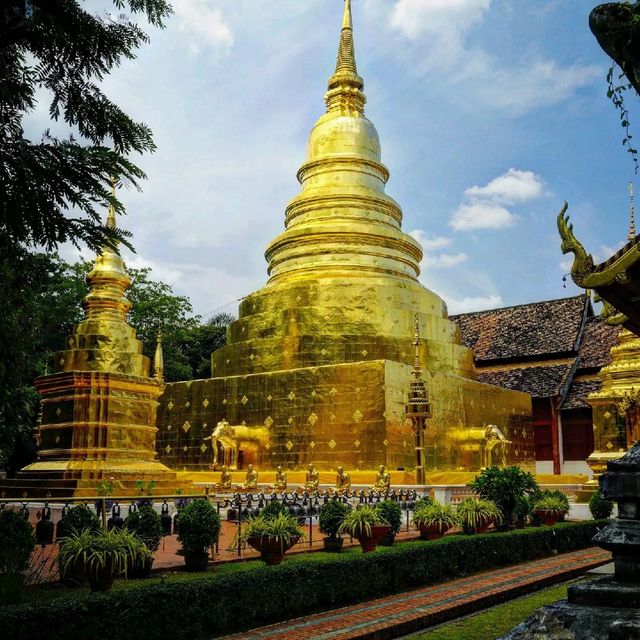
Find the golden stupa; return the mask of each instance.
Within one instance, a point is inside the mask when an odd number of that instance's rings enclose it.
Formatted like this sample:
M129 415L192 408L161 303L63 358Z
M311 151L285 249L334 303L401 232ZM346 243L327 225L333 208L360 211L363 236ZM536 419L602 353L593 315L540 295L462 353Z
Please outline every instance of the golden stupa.
M587 461L594 473L595 479L606 470L607 462L621 457L640 437L639 423L640 413L640 338L624 328L620 333L617 344L611 349L612 363L600 370L598 377L601 382L601 388L589 395L588 400L593 410L594 440L595 449Z
M132 491L136 481L155 481L159 489L173 493L176 487L176 474L156 459L156 413L159 397L164 390L161 346L159 341L156 349L154 378L150 376L150 359L142 354L143 345L126 319L131 304L124 294L131 283L118 250L105 245L88 277L89 291L84 300L85 319L77 325L68 340L68 348L54 356L54 373L36 379L36 388L42 396L40 424L38 428L38 459L19 473L17 486L31 494L46 492L51 495L92 494L99 480L113 478L118 489ZM110 207L106 225L115 229L115 211Z
M169 384L160 400L158 443L160 458L176 470L204 470L224 464L241 470L251 463L262 469L299 469L311 462L325 472L340 465L356 470L371 470L384 463L390 470L415 468L415 440L410 422L404 418L414 356L414 318L417 314L422 345L419 354L433 409L425 440L426 467L431 471L477 471L490 457L495 462L534 467L533 431L530 423L531 403L530 396L476 382L472 351L461 345L457 326L448 319L445 302L418 282L422 250L418 242L401 230L402 210L384 191L390 173L382 163L379 138L373 123L364 116L364 84L356 68L350 0L346 0L335 73L331 76L325 98L327 110L315 124L308 141L307 158L297 175L302 189L286 208L285 231L270 243L266 251L269 279L265 287L242 300L238 319L229 327L227 345L212 354L212 379Z

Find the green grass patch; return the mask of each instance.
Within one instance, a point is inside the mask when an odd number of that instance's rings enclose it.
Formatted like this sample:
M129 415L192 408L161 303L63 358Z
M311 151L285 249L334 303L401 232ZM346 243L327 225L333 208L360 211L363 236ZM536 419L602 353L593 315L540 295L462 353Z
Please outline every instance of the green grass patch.
M419 635L414 636L409 640L496 640L507 633L522 622L539 608L566 598L568 584L561 585L542 590L533 594L491 608L463 619L445 624Z

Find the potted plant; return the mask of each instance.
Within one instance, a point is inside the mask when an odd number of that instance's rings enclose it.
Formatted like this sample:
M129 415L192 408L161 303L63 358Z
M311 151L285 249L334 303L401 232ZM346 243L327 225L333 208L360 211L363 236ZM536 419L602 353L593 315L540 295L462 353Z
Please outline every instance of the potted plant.
M343 544L343 540L339 533L340 527L345 517L351 508L348 504L336 499L332 499L321 507L318 519L320 532L325 534L324 543L324 550L330 552L339 552L342 548Z
M612 501L603 497L600 491L596 491L589 501L589 509L592 515L595 520L608 519L612 515L614 504Z
M546 526L552 526L556 524L560 518L567 514L564 502L557 497L551 496L546 496L535 502L533 512Z
M24 583L24 573L29 566L36 541L30 523L16 513L5 508L0 513L0 603L4 604L17 602L21 599Z
M221 526L220 516L207 499L201 498L192 501L179 511L176 518L176 523L178 535L178 540L181 544L187 571L205 571L208 565L209 550L217 541Z
M280 513L272 517L261 515L249 519L244 529L233 538L230 548L237 548L238 544L243 546L247 544L260 553L262 559L268 565L276 565L281 563L286 552L298 542L304 535L296 517L285 513Z
M492 524L500 522L502 518L500 510L493 502L485 500L471 498L467 498L459 503L456 510L459 522L465 534L485 533Z
M77 533L73 533L64 539L60 545L60 557L62 565L66 570L73 566L82 565L93 592L103 592L111 590L114 581L117 576L126 574L127 566L143 561L149 552L141 541L127 529L117 529L93 532L87 528Z
M420 531L420 535L422 540L434 540L443 537L446 532L453 527L459 524L458 516L451 505L443 505L434 501L433 504L419 507L414 511L413 523Z
M56 537L60 539L74 532L78 532L86 528L96 531L100 528L100 521L94 512L86 504L80 504L64 512L62 518L57 524Z
M382 546L392 546L395 540L396 535L399 533L402 525L402 510L398 502L391 500L385 500L375 505L382 517L390 526L390 531L379 540L378 544Z
M375 506L367 505L361 505L347 513L339 529L339 533L348 533L359 540L363 553L374 551L380 539L392 529L389 524L382 516L379 511Z
M541 490L531 495L532 507L543 498L550 497L557 499L562 505L564 512L558 519L558 521L564 521L564 517L570 510L570 504L569 499L565 493L560 490L556 489L554 490Z
M533 507L533 500L528 496L522 496L518 498L514 512L515 524L516 528L524 528L531 518Z
M162 536L162 526L160 516L151 506L144 505L136 511L133 511L126 519L124 523L125 528L130 531L139 538L149 550L149 554L139 562L132 564L128 573L129 577L134 578L144 578L150 575L153 563L153 554L158 550Z
M540 490L532 474L524 471L516 466L512 466L504 468L494 466L483 469L470 485L471 489L482 499L491 501L499 507L503 515L502 528L509 529L513 524L515 508L520 497L534 494Z

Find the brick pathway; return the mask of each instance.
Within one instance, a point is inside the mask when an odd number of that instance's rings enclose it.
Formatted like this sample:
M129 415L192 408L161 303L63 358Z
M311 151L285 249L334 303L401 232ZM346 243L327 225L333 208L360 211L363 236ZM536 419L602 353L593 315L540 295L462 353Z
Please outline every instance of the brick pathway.
M313 615L227 637L227 640L386 640L409 634L497 603L508 600L538 588L569 579L583 574L588 570L611 561L611 554L596 548L591 548L515 566L484 573L357 605Z

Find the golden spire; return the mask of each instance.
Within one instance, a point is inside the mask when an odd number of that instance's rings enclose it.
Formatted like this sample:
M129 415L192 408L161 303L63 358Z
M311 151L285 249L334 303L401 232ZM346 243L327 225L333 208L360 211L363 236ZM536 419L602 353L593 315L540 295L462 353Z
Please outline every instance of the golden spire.
M419 316L417 312L414 317L414 339L413 344L415 349L414 366L412 374L418 381L421 377L422 371L420 365L420 350L421 344L419 329Z
M126 315L132 305L124 294L131 282L125 270L123 260L116 249L105 245L96 259L94 267L88 275L87 280L90 290L83 302L86 311L87 319L95 320L100 319L126 321ZM106 223L107 228L116 229L115 210L113 206L109 204ZM112 179L112 195L115 196L116 184Z
M163 382L164 378L164 364L163 360L162 339L162 331L159 331L157 335L155 355L154 358L154 378L160 382Z
M628 240L630 241L634 240L636 235L635 222L635 204L633 183L631 181L629 184L630 200L630 224L629 229Z
M345 4L335 72L328 82L328 91L325 98L328 111L339 111L345 115L351 115L355 113L364 114L364 107L366 99L362 91L364 84L363 80L357 73L353 33L353 25L351 7L351 0L345 0Z

